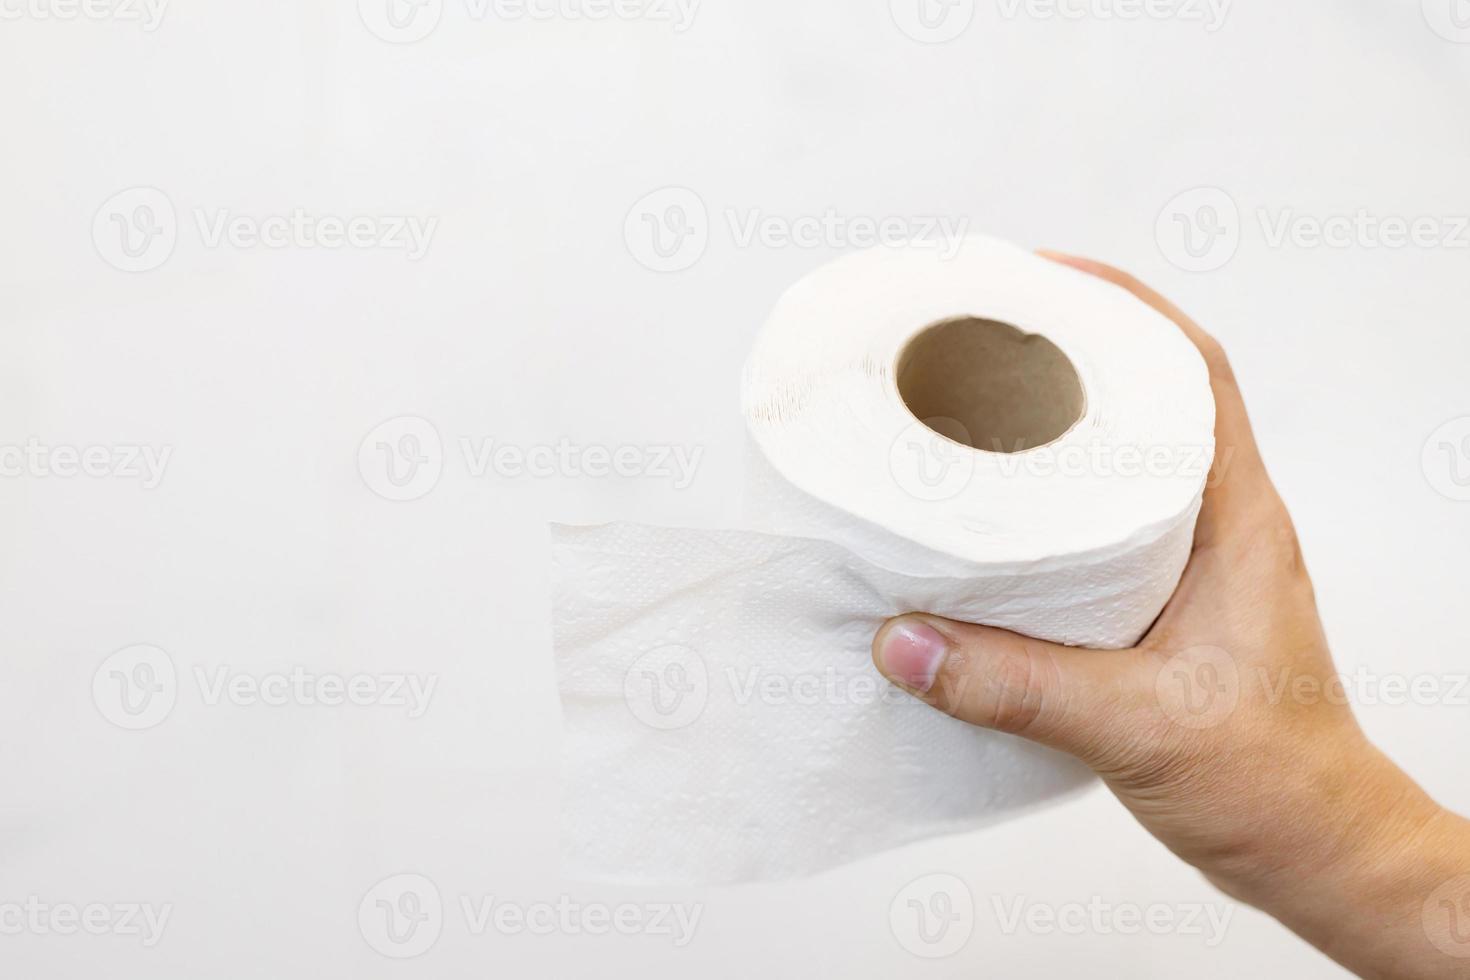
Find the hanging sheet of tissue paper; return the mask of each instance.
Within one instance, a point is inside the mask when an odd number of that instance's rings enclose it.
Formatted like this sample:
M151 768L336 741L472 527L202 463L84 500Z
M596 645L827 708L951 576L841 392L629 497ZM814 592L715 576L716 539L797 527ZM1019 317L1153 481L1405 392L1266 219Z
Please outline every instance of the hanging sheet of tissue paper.
M1116 649L1133 644L1158 615L1184 571L1213 452L1214 407L1202 358L1174 324L1123 290L1000 241L974 236L952 259L920 247L859 252L815 271L782 296L746 364L741 402L750 437L746 528L712 532L625 524L553 528L555 654L565 719L563 853L570 876L639 883L753 881L804 875L916 840L967 831L1058 799L1086 784L1089 775L1071 759L1015 738L966 726L890 686L871 664L871 640L884 618L915 610L991 625L1066 644Z

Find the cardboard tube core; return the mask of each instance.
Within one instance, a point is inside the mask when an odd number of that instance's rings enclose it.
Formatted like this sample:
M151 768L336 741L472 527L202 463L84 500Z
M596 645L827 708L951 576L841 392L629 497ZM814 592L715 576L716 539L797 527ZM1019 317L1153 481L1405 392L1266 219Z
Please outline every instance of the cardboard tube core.
M962 317L937 322L913 338L900 354L895 371L899 394L912 413L927 426L947 438L982 451L1016 453L1046 445L1064 435L1084 414L1085 396L1077 371L1065 354L1048 339L996 320Z

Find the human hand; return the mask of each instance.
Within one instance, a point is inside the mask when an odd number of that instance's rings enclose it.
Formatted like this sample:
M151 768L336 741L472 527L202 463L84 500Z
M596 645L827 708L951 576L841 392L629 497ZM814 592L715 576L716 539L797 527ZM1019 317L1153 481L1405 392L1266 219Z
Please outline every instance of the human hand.
M1262 908L1341 963L1365 976L1428 977L1470 976L1470 934L1457 916L1470 910L1470 868L1470 824L1442 809L1368 741L1342 697L1293 697L1294 691L1330 691L1337 678L1292 522L1264 468L1234 376L1220 345L1168 301L1127 274L1089 260L1043 252L1047 257L1126 289L1174 321L1197 346L1207 365L1217 405L1217 459L1197 527L1193 555L1177 591L1147 636L1133 649L1112 652L1070 648L981 626L915 613L886 622L874 639L874 661L889 680L963 721L1024 737L1075 755L1092 768L1145 828L1229 895Z

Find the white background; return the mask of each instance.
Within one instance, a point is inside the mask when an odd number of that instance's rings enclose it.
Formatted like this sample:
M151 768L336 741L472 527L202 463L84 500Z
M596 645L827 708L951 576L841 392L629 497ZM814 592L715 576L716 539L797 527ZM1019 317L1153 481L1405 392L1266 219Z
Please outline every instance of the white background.
M1165 936L1003 930L994 906L1229 904L1142 832L1103 791L1001 828L888 853L806 881L730 889L626 890L559 879L555 841L558 716L548 638L546 520L721 525L735 514L741 443L735 392L742 355L780 289L847 246L741 246L725 215L963 218L972 230L1113 260L1172 295L1224 341L1238 370L1270 467L1297 521L1341 668L1446 680L1468 671L1464 562L1470 507L1437 491L1470 474L1470 444L1420 454L1440 426L1470 414L1470 231L1448 244L1387 248L1358 233L1342 248L1272 240L1259 216L1438 218L1468 214L1470 30L1454 30L1455 0L1240 0L1217 28L1186 15L1109 19L1105 3L1072 20L989 0L932 8L948 43L926 44L910 0L703 0L688 25L648 18L474 16L466 0L444 0L433 30L414 44L381 39L385 0L174 0L154 30L117 16L56 17L68 0L6 0L1 30L3 233L0 237L0 446L172 447L163 480L18 471L0 478L0 574L6 680L0 686L0 903L167 903L172 914L156 946L129 935L0 934L0 972L13 977L973 976L1339 976L1341 972L1262 915L1238 908L1218 946L1182 929ZM697 935L681 949L667 935L470 934L460 897L520 903L701 903ZM422 718L397 707L207 703L194 670L259 676L299 667L317 674L434 674L439 684ZM459 439L520 445L701 447L697 480L470 475ZM388 249L208 245L195 216L292 214L438 219L427 255ZM1445 803L1470 812L1464 702L1379 705L1359 709L1372 736ZM386 959L359 931L357 907L377 881L402 872L428 876L446 905L439 939L417 960ZM909 881L938 871L958 876L974 899L973 936L948 959L915 957L890 927L890 908ZM174 708L153 728L124 731L93 697L93 678L110 654L143 643L165 651L178 677ZM378 424L406 415L429 420L443 440L443 476L418 500L383 500L358 448ZM657 273L625 220L645 194L688 187L707 211L703 254L686 270ZM108 200L134 186L166 194L178 242L155 269L121 272ZM1224 231L1202 260L1190 260L1176 216Z

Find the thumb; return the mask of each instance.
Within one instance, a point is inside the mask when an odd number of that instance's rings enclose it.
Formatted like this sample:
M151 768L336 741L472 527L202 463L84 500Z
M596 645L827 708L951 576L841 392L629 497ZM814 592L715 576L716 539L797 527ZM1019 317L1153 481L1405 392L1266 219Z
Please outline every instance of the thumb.
M942 711L971 724L1024 737L1086 759L1100 748L1122 715L1136 703L1138 665L1132 651L1103 651L1066 647L1002 630L912 613L886 622L879 630L873 642L873 662L888 679Z

